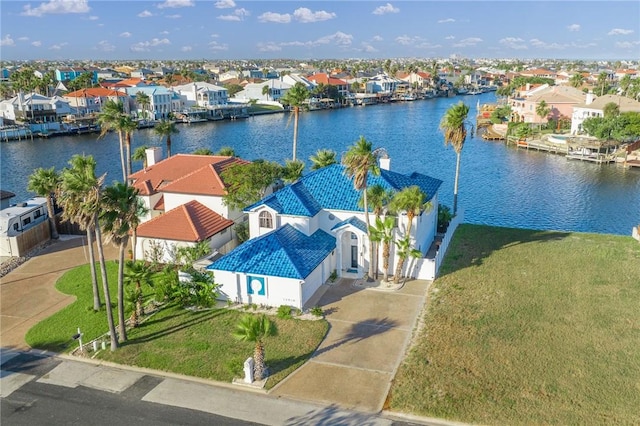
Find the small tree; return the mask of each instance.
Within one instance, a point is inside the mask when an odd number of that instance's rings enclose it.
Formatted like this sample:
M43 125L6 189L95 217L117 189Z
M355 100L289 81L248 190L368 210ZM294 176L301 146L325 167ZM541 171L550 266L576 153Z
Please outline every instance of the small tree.
M129 299L134 301L134 308L132 309L131 322L133 327L137 327L139 323L139 319L145 315L143 303L143 296L142 285L150 285L153 272L145 262L141 261L128 261L125 263L124 278L125 284L134 285L134 289L131 290Z
M277 329L276 324L272 321L264 314L257 316L247 314L240 319L233 334L235 338L241 341L255 342L254 357L254 376L255 380L261 380L265 378L266 366L265 368L264 342L265 338L277 335Z
M55 192L59 184L60 178L54 167L48 169L38 168L29 176L28 185L28 189L47 199L47 208L52 239L58 239L59 237L56 224L56 218L53 201L54 192Z
M330 165L337 164L337 154L335 151L327 149L320 149L313 155L309 158L312 163L311 170L316 170Z
M258 160L251 163L232 165L222 172L221 176L226 185L229 189L223 197L223 202L231 208L238 209L242 209L258 201L264 197L268 188L270 188L283 174L282 168L279 164L262 160Z
M283 180L288 183L294 183L299 180L302 176L305 165L303 161L297 160L289 160L285 160L285 165L283 169Z
M411 246L409 236L395 242L397 249L396 253L398 257L398 260L394 277L394 283L398 284L401 277L405 262L408 257L418 258L422 256L421 252Z

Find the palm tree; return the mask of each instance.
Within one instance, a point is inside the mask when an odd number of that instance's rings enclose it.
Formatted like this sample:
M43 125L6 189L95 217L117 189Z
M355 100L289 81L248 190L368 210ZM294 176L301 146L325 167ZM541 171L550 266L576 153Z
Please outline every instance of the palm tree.
M469 112L469 106L464 104L462 101L457 104L452 106L447 110L440 123L440 129L444 132L445 145L452 145L457 156L456 163L456 168L454 184L453 213L455 215L457 211L458 184L460 165L460 157L467 135L467 116Z
M396 269L394 276L394 283L398 284L401 276L405 261L410 256L416 258L421 257L422 253L418 250L411 247L410 240L409 236L408 236L396 242L398 261Z
M127 163L127 178L132 172L132 159L131 155L132 137L133 131L137 129L137 123L133 120L128 115L123 117L121 124L121 129L125 136L125 143ZM128 179L125 179L125 183L128 183Z
M272 321L264 314L257 316L247 314L240 319L233 334L235 338L241 341L255 342L254 357L254 379L259 381L265 377L264 348L264 338L277 335L277 329L276 324Z
M266 95L267 97L267 101L269 100L269 96L271 92L271 90L268 85L264 85L262 88L262 95Z
M577 88L581 87L584 81L584 78L580 72L578 72L572 76L569 80L570 85L575 88Z
M302 176L303 171L305 166L304 162L298 160L292 161L294 160L285 160L285 165L283 169L283 180L288 183L293 183L299 180Z
M546 101L542 100L537 104L536 109L536 114L541 118L545 120L551 111L551 109L546 102ZM540 130L542 126L542 122L540 125Z
M336 159L337 154L335 151L328 149L319 149L316 153L309 158L312 163L311 170L317 170L324 167L338 163Z
M166 137L167 157L168 159L171 155L171 134L180 133L173 122L168 120L161 120L154 128L155 133L163 137Z
M104 208L100 216L106 236L106 241L112 241L119 247L118 264L118 318L120 343L127 340L126 331L126 325L124 317L124 274L125 252L129 239L129 232L135 230L138 224L141 203L138 198L138 190L123 183L116 183L112 186L108 187L104 190L103 198Z
M282 102L293 107L294 117L293 147L292 161L296 161L298 128L298 123L300 108L309 96L309 92L305 85L299 82L297 82L293 87L289 89L281 99Z
M369 237L369 258L368 280L373 280L373 256L372 243L369 230L370 224L367 191L367 181L369 172L377 176L380 172L376 157L373 152L371 143L361 136L359 140L349 149L342 159L342 163L345 167L345 173L349 178L353 178L354 189L362 192L363 204L368 237Z
M416 216L420 215L423 210L427 210L431 208L431 202L426 201L427 195L416 185L408 187L396 193L390 203L390 210L398 213L405 212L407 219L407 227L405 231L405 237L410 238L413 220Z
M123 182L127 182L127 172L125 159L123 131L124 119L125 118L123 104L112 100L105 101L98 118L98 122L101 127L101 131L99 138L104 137L111 129L118 133L121 162L123 177Z
M211 149L207 148L199 148L193 151L194 156L195 155L214 155L213 151Z
M61 184L58 192L64 197L69 197L76 206L71 207L71 212L80 217L88 228L94 229L101 273L112 352L117 349L118 344L111 305L111 301L100 227L98 223L98 218L102 205L102 184L104 180L104 175L98 179L95 174L96 163L92 156L86 156L74 155L69 163L71 167L63 170L61 177ZM66 207L71 203L65 202Z
M133 311L132 309L131 322L133 327L137 327L139 323L139 319L145 315L144 311L142 285L147 285L151 284L151 279L153 272L144 261L127 261L125 267L124 278L126 283L135 285L132 298L135 304Z
M53 201L53 196L58 186L60 178L54 167L48 168L50 169L38 168L29 176L28 185L28 190L34 192L40 196L47 198L47 209L49 217L50 230L52 239L58 239L59 235L57 229L56 218Z
M378 243L382 243L383 269L383 281L388 282L388 277L390 254L390 245L393 240L395 225L395 218L391 216L386 216L384 220L379 217L376 218L376 225L370 229L372 240Z
M600 87L601 91L600 97L601 96L605 95L604 94L608 76L606 72L601 72L598 76L597 81L597 85Z
M393 196L392 191L385 189L381 184L376 184L366 189L366 193L368 202L375 216L376 221L379 219L383 212L384 207L390 202ZM378 245L374 243L374 255L375 263L374 268L376 280L378 276ZM359 206L364 208L364 196L359 201Z
M140 106L142 110L142 114L144 118L147 118L147 109L146 107L150 105L150 99L149 95L142 91L140 91L136 93L136 103Z
M614 102L610 102L606 104L605 104L603 108L603 114L604 118L613 118L619 115L620 113L620 106Z
M88 214L82 207L86 197L86 179L95 179L95 161L92 157L74 156L69 162L71 167L63 169L60 177L60 181L56 191L56 197L59 204L63 208L62 219L78 224L81 229L86 231L90 270L92 279L93 299L93 307L94 311L99 311L101 306L100 295L99 295L93 240L95 222L95 218L93 214Z
M222 147L217 153L216 155L221 156L235 157L236 155L234 149L230 147L226 146L227 147Z
M137 161L141 161L143 165L143 169L146 169L147 165L147 160L146 151L149 147L146 145L142 145L144 146L137 147L132 156L132 160Z

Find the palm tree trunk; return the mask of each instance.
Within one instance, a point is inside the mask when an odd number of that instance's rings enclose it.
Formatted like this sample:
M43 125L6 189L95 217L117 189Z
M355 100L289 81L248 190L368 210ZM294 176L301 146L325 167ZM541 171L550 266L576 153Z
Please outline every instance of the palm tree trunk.
M370 227L370 221L368 207L367 193L366 180L365 185L363 191L363 202L365 215L365 219L367 230L367 234L369 245L369 261L368 274L367 281L372 281L374 276L373 269L374 264L373 251L373 243L371 238Z
M132 254L132 261L135 262L136 260L136 255L137 235L137 227L133 227L132 232L132 236L131 240L132 244L132 250L131 248Z
M404 264L405 259L401 256L398 260L394 277L394 284L398 284L401 277L402 271Z
M125 159L123 136L122 131L118 131L119 143L120 154L122 171L123 175L123 182L126 183L127 181L127 177Z
M383 245L383 280L388 283L389 258L390 260L390 243L386 241Z
M119 343L126 342L126 323L124 315L124 268L125 246L125 239L123 239L119 246L118 280L117 298L118 322Z
M454 184L453 210L453 216L455 216L457 211L458 186L459 177L460 161L460 153L457 153L456 164L456 168Z
M143 296L140 281L139 279L137 282L136 280L136 304L135 308L137 318L141 318L145 315L143 303Z
M92 281L93 297L93 307L94 311L99 311L101 306L99 291L98 289L97 274L95 262L95 257L93 247L93 231L91 227L88 227L86 232L87 234L87 242L89 257L89 262L91 274Z
M167 158L170 158L171 156L171 136L169 135L167 135L166 145L167 149Z
M101 275L102 279L108 325L110 337L111 351L115 351L118 347L117 333L116 332L111 304L110 292L108 282L105 259L102 243L100 227L96 225L95 229L96 241L101 269ZM97 215L94 221L98 222Z
M132 168L131 147L131 132L127 132L126 135L126 147L127 169L127 176L124 181L125 185L128 185L128 177L132 172Z
M293 141L293 151L292 160L296 162L297 147L298 125L299 110L299 106L294 106L294 120Z
M264 353L264 346L262 342L258 339L256 342L254 353L254 380L258 381L263 379L265 374Z
M50 195L48 196L47 197L47 207L49 218L51 237L53 239L58 239L59 237L58 230L57 232L56 219L55 212L51 195Z

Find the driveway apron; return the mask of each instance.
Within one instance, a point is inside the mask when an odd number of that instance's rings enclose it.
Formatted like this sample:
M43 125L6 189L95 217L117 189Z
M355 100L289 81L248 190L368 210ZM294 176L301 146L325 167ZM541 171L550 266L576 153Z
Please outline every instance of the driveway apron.
M310 360L273 390L272 394L289 398L335 404L343 408L376 413L382 409L394 375L403 358L419 314L422 310L429 281L410 280L398 291L385 291L353 286L353 280L341 279L337 284L331 285L320 299L318 305L322 307L330 326L329 332Z

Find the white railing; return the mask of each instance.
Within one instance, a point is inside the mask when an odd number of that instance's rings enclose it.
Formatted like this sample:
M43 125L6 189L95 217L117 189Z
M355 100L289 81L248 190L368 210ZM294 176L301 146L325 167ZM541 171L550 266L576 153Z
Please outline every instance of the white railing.
M429 280L434 280L436 277L451 240L459 224L463 222L464 218L464 213L462 208L451 221L444 236L443 236L434 258L422 258L417 260L411 275L413 278Z

